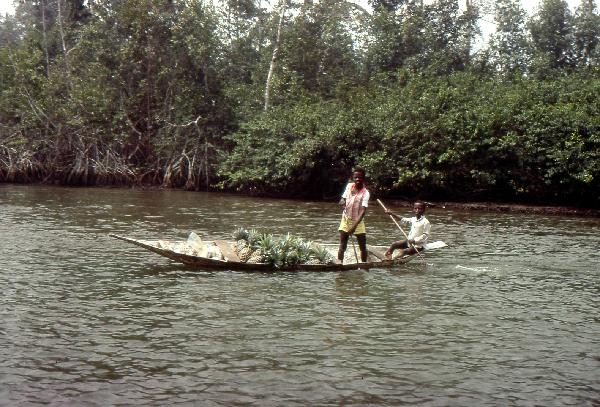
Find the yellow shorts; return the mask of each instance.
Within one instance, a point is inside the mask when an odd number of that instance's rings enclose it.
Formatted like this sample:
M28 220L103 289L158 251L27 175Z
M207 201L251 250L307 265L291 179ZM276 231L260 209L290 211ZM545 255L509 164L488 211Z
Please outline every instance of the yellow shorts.
M354 225L355 221L354 221L350 219L349 218L347 222L343 215L341 221L339 228L339 232L340 231L348 232L349 228ZM357 226L354 234L366 234L366 230L364 220L361 220L361 221Z

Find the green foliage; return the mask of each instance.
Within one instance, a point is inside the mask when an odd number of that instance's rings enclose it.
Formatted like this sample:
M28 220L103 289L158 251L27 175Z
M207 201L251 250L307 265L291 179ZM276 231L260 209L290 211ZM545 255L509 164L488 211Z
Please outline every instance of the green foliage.
M599 144L600 124L594 112L600 99L600 82L578 77L564 78L550 83L538 80L524 80L508 83L467 73L438 78L400 73L398 86L390 87L373 84L372 91L359 93L343 103L325 102L297 104L259 115L243 125L241 131L231 136L236 145L222 167L222 175L229 183L224 185L244 192L294 197L314 197L335 196L347 173L332 170L330 162L347 171L357 163L367 168L372 189L384 193L466 200L475 199L517 199L530 202L554 202L583 204L598 200L593 188L598 186ZM291 126L289 116L295 118Z
M368 167L394 168L399 172L391 187L429 196L444 196L463 200L488 198L521 199L532 202L541 201L568 203L570 199L582 204L598 200L588 187L598 184L598 146L599 122L592 109L598 106L600 81L592 82L575 77L549 83L531 80L509 84L498 81L483 80L472 74L459 74L451 77L437 79L424 84L417 78L395 92L384 96L389 103L375 102L379 106L390 106L380 114L383 127L391 130L376 136L381 144L396 147L387 149L387 156L379 152L365 156L373 162ZM382 186L390 185L384 177Z
M495 70L509 79L513 78L520 73L526 72L530 64L531 52L532 45L530 44L525 27L526 19L526 15L524 11L516 0L500 0L495 2L494 15L497 23L496 30L491 36L489 44L489 48L491 53L491 62L494 66Z
M331 103L323 102L315 104L308 100L297 102L294 106L279 106L269 111L258 115L250 121L241 124L240 130L227 137L235 146L222 163L220 175L226 180L222 186L245 192L262 195L271 195L308 198L316 195L327 196L327 192L333 181L332 176L336 171L331 164L338 159L336 146L329 142L331 137L326 129L318 129L323 117L332 117L335 113L335 106Z
M47 1L19 1L16 17L0 17L0 181L19 182L44 181L75 185L126 185L149 184L192 189L216 188L260 195L299 198L338 198L352 166L361 165L368 170L369 187L378 194L460 199L496 199L598 205L600 84L598 78L599 15L593 0L584 0L573 16L563 0L543 0L537 14L529 20L515 0L496 1L495 16L498 28L487 47L473 57L471 43L477 30L478 8L463 10L457 1L376 1L372 16L347 1L309 2L291 1L282 26L281 47L275 58L269 110L264 111L265 87L279 25L279 12L262 9L256 0L228 1L218 8L200 0Z
M597 48L600 41L600 17L597 12L598 11L594 0L584 0L575 12L574 21L574 42L576 53L577 62L580 67L590 67L600 62L600 49Z
M563 69L572 67L574 61L572 53L572 45L573 41L572 32L572 15L565 0L542 0L539 10L535 18L530 21L530 30L533 43L537 50L547 57L549 65L552 69Z

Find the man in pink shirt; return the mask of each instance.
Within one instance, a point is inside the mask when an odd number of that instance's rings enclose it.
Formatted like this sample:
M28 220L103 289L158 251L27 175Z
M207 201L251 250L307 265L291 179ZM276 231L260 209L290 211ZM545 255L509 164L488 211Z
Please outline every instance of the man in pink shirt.
M343 261L348 242L349 236L355 235L359 245L361 256L361 262L367 262L366 229L363 219L365 215L369 200L370 194L364 184L365 178L365 170L361 168L356 168L353 172L352 182L347 185L340 203L344 208L342 219L339 227L340 237L340 243L338 253L338 260Z

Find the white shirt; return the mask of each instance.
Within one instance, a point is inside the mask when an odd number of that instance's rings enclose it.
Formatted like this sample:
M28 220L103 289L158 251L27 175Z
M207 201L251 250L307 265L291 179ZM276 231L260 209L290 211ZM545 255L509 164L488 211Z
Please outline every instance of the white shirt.
M421 247L426 243L430 233L431 226L428 220L422 215L418 221L416 217L408 218L401 218L400 222L406 225L410 225L411 227L408 237L409 240L414 238L414 245L417 247Z

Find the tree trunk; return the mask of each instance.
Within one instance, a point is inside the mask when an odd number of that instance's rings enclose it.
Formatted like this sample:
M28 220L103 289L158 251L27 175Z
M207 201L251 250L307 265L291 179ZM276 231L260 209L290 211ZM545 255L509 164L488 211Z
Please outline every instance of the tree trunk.
M466 12L469 19L468 23L467 32L466 56L466 61L470 66L471 54L472 43L473 33L472 15L473 9L473 4L472 0L466 0Z
M64 33L62 23L62 0L57 0L59 30L61 38L62 47L65 63L65 69L69 87L69 91L73 91L73 85L71 79L70 67L68 59L68 53L66 47Z
M46 71L47 79L51 78L50 77L50 67L48 47L47 41L47 37L46 14L46 1L42 1L41 3L42 19L43 39L45 56L46 60Z
M283 24L284 20L284 16L286 9L288 0L281 0L281 11L276 41L271 61L268 75L266 84L265 95L265 102L264 109L268 111L270 94L270 89L274 68L275 62L279 51L281 34Z

